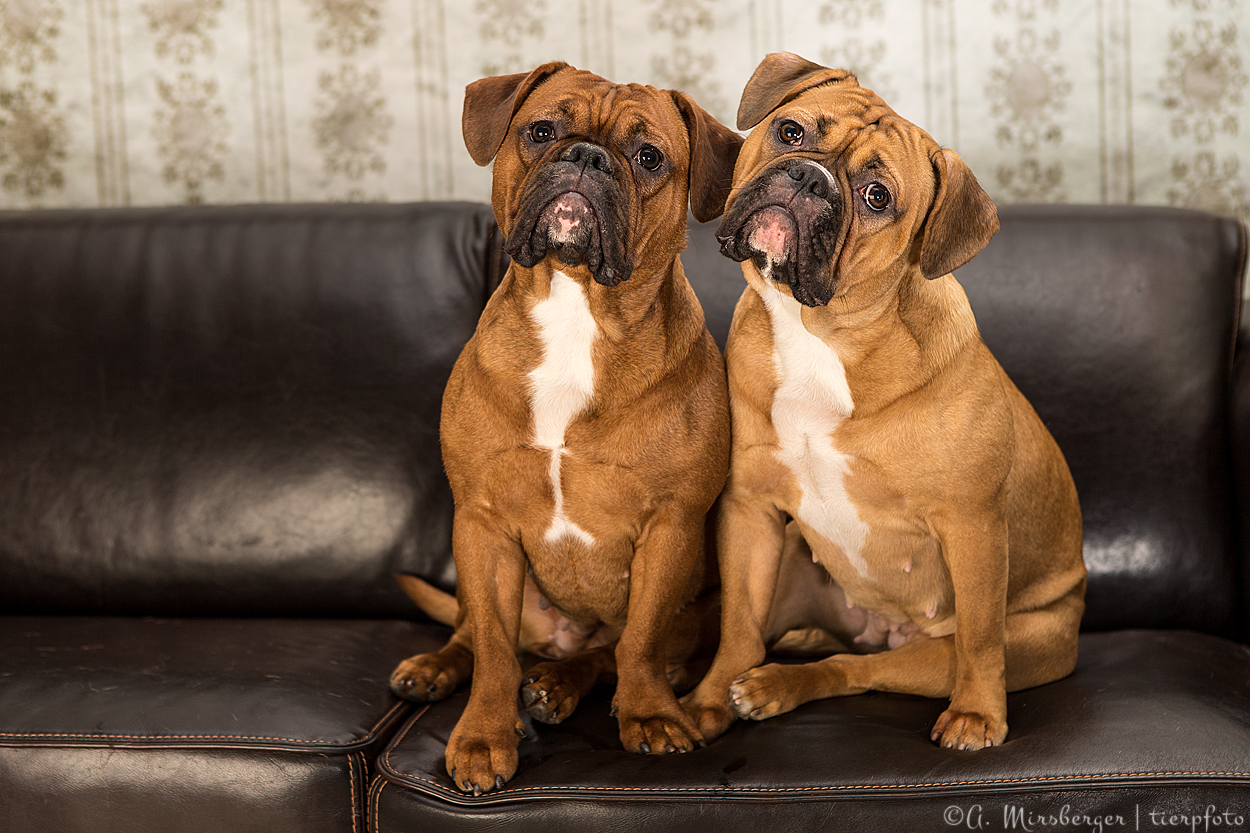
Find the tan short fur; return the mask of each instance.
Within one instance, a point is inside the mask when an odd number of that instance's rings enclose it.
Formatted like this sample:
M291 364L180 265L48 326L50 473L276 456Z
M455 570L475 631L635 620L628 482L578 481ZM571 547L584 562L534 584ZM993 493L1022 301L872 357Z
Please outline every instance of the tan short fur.
M692 748L700 739L664 676L669 657L689 649L698 627L674 626L674 618L705 587L703 520L727 476L728 427L725 367L677 256L685 246L688 205L702 221L720 214L740 140L681 93L613 82L556 62L527 73L483 79L466 90L463 127L466 145L479 165L494 161L493 207L514 261L482 315L476 332L456 363L444 396L441 431L444 460L455 500L453 551L458 573L456 633L439 653L411 658L397 667L391 687L414 700L443 698L472 672L470 700L447 746L447 768L458 788L477 793L501 786L515 771L521 722L515 705L523 674L516 655L526 579L581 634L587 650L531 674L525 700L541 719L562 720L594 681L618 676L614 705L626 749L654 753ZM557 333L585 311L589 342L594 387L578 399L577 386L589 384L590 366L546 355L544 326ZM560 434L538 424L574 401ZM662 152L663 164L649 171L645 146ZM558 249L566 232L584 249ZM541 388L552 401L533 399Z
M727 349L733 431L731 470L718 525L724 613L722 643L710 673L683 704L707 739L720 735L736 716L761 720L815 699L876 689L951 699L931 733L943 746L972 749L1002 743L1007 735L1006 692L1060 679L1074 668L1085 583L1080 512L1075 488L1061 452L1040 420L981 340L967 298L950 272L979 252L998 227L996 210L964 163L846 74L780 53L765 58L743 93L738 127L753 130L742 149L720 233L726 250L741 260L748 285L736 309ZM778 624L826 626L851 647L856 629L873 633L862 653L841 653L804 665L760 665ZM809 371L779 339L802 340L798 325L818 343L804 356L840 364L846 384L826 397L854 403L846 414L802 413L792 374ZM783 555L817 560L832 579L843 605L823 608L781 583ZM830 431L795 438L795 426L834 425ZM809 188L800 199L789 194L796 177ZM802 483L819 485L823 495L805 497ZM822 230L815 241L798 239L810 229ZM831 390L841 382L825 367ZM847 622L847 610L869 617Z

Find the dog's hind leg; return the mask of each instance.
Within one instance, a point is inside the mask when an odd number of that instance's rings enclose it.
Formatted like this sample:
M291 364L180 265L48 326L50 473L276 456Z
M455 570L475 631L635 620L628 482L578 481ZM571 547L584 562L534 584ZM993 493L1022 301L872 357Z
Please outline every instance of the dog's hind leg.
M919 634L902 647L874 654L861 655L839 654L814 662L794 665L773 664L756 667L742 674L730 688L731 706L740 718L760 720L781 714L813 700L877 690L936 698L950 698L956 689L957 663L954 636L932 638ZM1004 693L1051 682L1070 673L1075 664L1077 625L1082 607L1078 597L1066 596L1039 610L1009 614L1006 619L1006 659ZM946 747L976 749L1001 743L1006 734L1006 720L952 703L939 718L930 737Z

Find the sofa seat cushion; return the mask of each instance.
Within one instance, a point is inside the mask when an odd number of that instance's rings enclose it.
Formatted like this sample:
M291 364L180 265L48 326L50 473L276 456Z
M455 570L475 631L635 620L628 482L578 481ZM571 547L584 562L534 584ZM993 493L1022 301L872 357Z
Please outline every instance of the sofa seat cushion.
M0 617L0 800L5 832L56 830L135 831L249 830L354 831L362 829L366 767L406 714L407 706L388 692L387 677L397 661L412 653L437 648L447 635L441 628L391 621L332 620L150 619L99 617Z
M973 753L941 749L929 741L929 729L946 704L937 700L877 693L811 703L769 721L738 725L705 749L669 757L636 757L621 750L606 694L594 696L560 727L538 725L536 735L522 742L519 773L501 790L474 799L455 790L442 763L446 740L464 705L464 694L415 713L378 760L379 773L371 787L369 810L373 831L527 829L556 833L591 830L861 830L1041 829L1052 816L1052 827L1089 830L1072 816L1123 817L1123 829L1146 829L1152 812L1203 814L1209 805L1250 817L1244 801L1250 778L1250 648L1223 639L1191 632L1123 631L1083 635L1078 669L1065 680L1008 696L1010 733L1006 745Z

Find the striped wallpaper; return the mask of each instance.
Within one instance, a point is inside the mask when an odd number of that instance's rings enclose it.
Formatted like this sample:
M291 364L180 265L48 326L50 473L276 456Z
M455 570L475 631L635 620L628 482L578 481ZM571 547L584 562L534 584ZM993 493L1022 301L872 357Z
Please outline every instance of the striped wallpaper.
M0 208L276 201L390 201L449 198L488 200L488 171L472 165L459 136L460 105L465 83L484 75L521 71L555 57L612 78L683 89L731 125L739 92L762 55L787 49L824 64L849 67L899 111L962 155L999 202L1100 202L1193 205L1250 219L1250 0L596 0L9 0L0 3Z

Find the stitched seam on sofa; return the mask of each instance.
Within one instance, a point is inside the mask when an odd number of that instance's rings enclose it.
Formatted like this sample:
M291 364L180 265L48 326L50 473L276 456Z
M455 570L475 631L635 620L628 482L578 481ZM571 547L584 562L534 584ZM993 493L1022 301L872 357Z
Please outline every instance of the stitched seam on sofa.
M360 743L352 746L366 746L371 744L383 734L391 725L399 719L408 707L408 701L399 700L366 732Z
M358 807L357 787L356 783L357 779L355 759L355 754L349 754L347 757L349 772L349 780L351 796L352 818L352 827L353 833L359 833L358 820L360 816L360 812L363 808Z
M186 740L197 739L220 740L248 740L286 742L305 744L325 744L325 741L262 736L217 735L156 735L116 734L100 733L96 734L82 733L0 733L0 737L19 738L94 739L116 739L139 740Z
M488 798L516 797L533 794L568 792L683 795L722 795L726 793L773 794L896 790L1022 784L1046 784L1061 786L1067 782L1103 779L1154 777L1227 777L1250 778L1250 772L1164 772L1118 773L1000 779L894 784L831 785L804 787L654 787L642 788L599 786L576 786L508 788L492 790ZM396 773L400 779L430 785L442 793L464 800L467 796L453 791L438 782L416 775Z
M399 700L375 724L365 736L370 739L378 737L402 717L402 713L406 711L410 706L409 701Z
M377 785L377 789L373 791L373 798L372 807L369 818L368 829L369 833L378 833L381 828L379 823L380 807L380 800L382 792L390 783L382 776L380 775L374 780Z
M0 732L0 739L25 739L109 741L113 740L134 741L158 744L168 741L188 740L219 741L253 741L297 744L302 746L351 749L371 743L383 729L394 721L397 712L403 711L407 705L405 701L401 701L390 708L378 722L361 738L345 744L331 741L278 737L217 734L151 735L99 733L22 733Z
M427 703L417 710L409 720L401 728L396 735L383 751L379 759L380 768L385 772L389 772L400 778L407 777L404 773L400 772L391 765L390 756L391 751L406 738L411 729L429 709L431 704Z
M167 741L192 740L215 741L256 741L297 744L310 747L353 748L365 742L369 737L343 745L329 741L257 736L217 735L134 735L112 734L32 733L0 733L0 739L34 740L39 739L109 741L116 740L149 742L157 744Z

